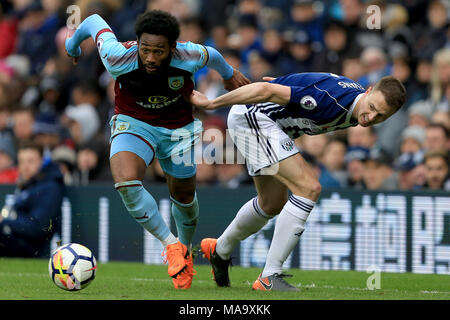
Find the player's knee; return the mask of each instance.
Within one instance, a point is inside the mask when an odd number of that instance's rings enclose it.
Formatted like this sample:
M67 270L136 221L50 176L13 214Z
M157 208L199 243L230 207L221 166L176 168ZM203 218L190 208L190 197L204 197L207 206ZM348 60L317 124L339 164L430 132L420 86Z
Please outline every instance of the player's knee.
M121 182L115 184L115 188L121 197L124 204L128 210L135 210L139 203L141 199L141 191L143 187L141 182L137 180L129 180Z
M311 200L316 201L319 197L321 193L322 189L322 187L319 181L317 180L315 180L309 187L309 195Z
M320 183L317 178L312 178L308 179L303 179L291 187L291 192L292 192L297 195L300 195L311 200L316 201L319 197L322 190L322 187Z

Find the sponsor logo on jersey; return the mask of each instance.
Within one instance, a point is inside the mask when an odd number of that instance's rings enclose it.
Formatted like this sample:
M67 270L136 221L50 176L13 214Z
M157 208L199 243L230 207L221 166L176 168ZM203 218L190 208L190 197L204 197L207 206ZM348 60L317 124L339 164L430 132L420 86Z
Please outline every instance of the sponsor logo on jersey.
M166 96L150 96L148 99L149 102L153 104L157 104L162 103L168 100L170 98Z
M151 102L150 98L155 97L161 97L159 96L155 96L149 97L149 102L151 103L146 103L139 101L136 102L136 105L137 104L144 108L151 109L158 109L163 108L170 105L170 104L174 103L180 99L181 97L181 95L179 95L174 98L170 100L169 101L169 97L165 97L163 98L168 98L158 102L152 101Z
M183 87L184 83L184 77L182 76L178 76L174 77L168 77L168 81L169 87L173 90L177 90Z
M317 104L316 100L312 97L308 95L303 97L302 97L300 101L300 105L305 109L307 110L311 110L315 108L317 105Z

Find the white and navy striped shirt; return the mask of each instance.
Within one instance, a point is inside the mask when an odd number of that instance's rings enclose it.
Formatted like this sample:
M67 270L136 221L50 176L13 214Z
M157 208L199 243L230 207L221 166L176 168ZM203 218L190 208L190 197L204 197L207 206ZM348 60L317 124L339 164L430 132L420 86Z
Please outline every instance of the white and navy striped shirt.
M291 87L291 96L290 101L285 107L271 102L246 105L250 113L259 112L266 115L278 124L283 131L293 139L297 138L303 134L315 135L340 129L344 129L358 124L357 120L351 119L352 112L357 102L365 91L361 85L346 77L328 73L297 73L277 78L271 82Z

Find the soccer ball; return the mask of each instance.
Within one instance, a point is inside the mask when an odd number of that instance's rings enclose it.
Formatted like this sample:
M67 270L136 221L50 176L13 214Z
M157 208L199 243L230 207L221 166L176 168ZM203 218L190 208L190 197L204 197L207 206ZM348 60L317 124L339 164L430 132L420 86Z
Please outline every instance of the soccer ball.
M49 261L49 274L51 279L55 285L65 290L72 291L80 290L85 288L94 280L96 272L97 265L95 257L89 249L82 245L74 243L70 243L57 248L52 254Z

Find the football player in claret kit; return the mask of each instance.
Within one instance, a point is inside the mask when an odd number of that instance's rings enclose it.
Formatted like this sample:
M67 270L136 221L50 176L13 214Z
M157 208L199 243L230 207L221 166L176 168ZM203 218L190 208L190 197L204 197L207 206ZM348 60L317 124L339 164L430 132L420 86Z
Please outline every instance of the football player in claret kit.
M172 278L174 287L178 289L186 289L190 287L194 273L191 251L191 244L200 211L196 195L194 152L193 145L198 141L202 126L199 120L193 118L191 105L189 98L194 87L193 74L205 65L213 68L223 77L225 89L232 90L249 83L248 79L228 64L219 52L213 48L189 42L181 43L176 41L180 32L178 21L169 13L157 10L142 13L137 19L135 27L137 41L119 42L108 25L100 16L95 14L88 17L80 24L73 34L66 39L66 52L77 62L81 54L80 42L90 37L95 41L101 59L106 69L115 80L115 114L110 121L111 135L110 165L116 189L119 193L127 210L144 228L161 241L165 249L168 266L168 273ZM160 214L155 200L142 184L146 168L154 158L158 158L166 178L172 202L172 214L176 223L178 239L172 234ZM182 159L189 159L189 163L172 161L175 154L182 154Z
M203 253L212 265L216 283L220 286L230 286L228 271L232 249L242 240L257 232L267 224L268 220L278 215L273 237L264 269L252 286L254 290L297 291L299 289L285 281L282 266L294 248L305 228L305 224L321 192L321 186L316 175L300 154L293 140L303 134L315 135L359 125L364 126L371 126L386 120L396 112L405 102L406 90L400 81L390 76L383 78L372 87L365 90L361 85L345 77L327 73L304 73L289 75L277 78L263 78L271 82L260 82L249 84L210 101L201 93L194 91L191 97L192 103L199 107L212 110L223 106L233 105L228 116L228 129L233 141L246 160L248 171L253 177L258 195L242 206L234 219L218 239L208 238L202 240L201 245Z

